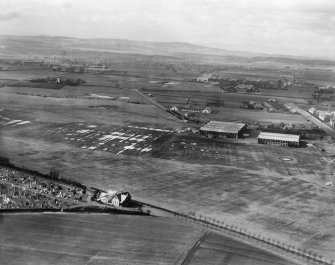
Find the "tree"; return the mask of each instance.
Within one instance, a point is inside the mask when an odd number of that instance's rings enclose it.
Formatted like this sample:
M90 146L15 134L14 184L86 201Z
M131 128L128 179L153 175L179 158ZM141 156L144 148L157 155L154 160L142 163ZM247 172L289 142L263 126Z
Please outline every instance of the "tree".
M54 179L59 179L59 172L56 168L52 168L50 171L49 176Z
M282 80L278 80L277 85L278 89L281 89L283 87L283 83Z

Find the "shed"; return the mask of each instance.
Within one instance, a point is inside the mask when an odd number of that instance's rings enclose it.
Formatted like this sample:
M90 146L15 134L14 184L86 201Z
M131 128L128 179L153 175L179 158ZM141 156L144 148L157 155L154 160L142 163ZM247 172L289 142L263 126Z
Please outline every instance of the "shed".
M290 134L273 133L269 132L261 132L258 137L258 143L261 144L267 144L284 146L297 147L299 147L300 143L300 135Z

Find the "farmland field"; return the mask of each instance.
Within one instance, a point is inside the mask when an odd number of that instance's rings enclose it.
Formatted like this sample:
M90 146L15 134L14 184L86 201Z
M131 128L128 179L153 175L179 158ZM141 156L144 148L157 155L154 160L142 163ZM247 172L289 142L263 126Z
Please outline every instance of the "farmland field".
M187 224L164 218L144 218L136 216L79 214L27 214L19 215L1 214L0 219L0 259L3 264L13 265L55 264L59 265L72 264L173 264L181 254L185 245L195 237L199 230Z
M190 245L201 232L201 228L166 217L147 217L116 215L70 214L1 214L0 219L0 259L8 265L33 264L144 264L175 264L179 257L193 245ZM236 262L248 262L247 264L268 264L287 265L292 263L276 256L222 236L210 233L196 250L195 254L189 253L190 264L203 264L220 265L224 259L227 264L236 264Z
M225 264L229 265L236 264L261 265L266 265L270 264L277 265L284 265L291 264L287 261L266 253L260 251L255 248L250 248L249 246L239 243L216 234L211 234L206 237L192 256L189 263L190 265L219 264Z

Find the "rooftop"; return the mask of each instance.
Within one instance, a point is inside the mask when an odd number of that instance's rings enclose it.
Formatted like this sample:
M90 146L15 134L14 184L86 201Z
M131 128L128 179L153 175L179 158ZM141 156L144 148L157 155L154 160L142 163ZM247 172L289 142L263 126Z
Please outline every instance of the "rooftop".
M235 133L237 134L245 125L244 123L226 122L215 121L211 121L199 129L202 131L205 131L227 133Z
M269 140L275 140L286 141L295 142L299 142L300 138L300 135L287 134L275 133L265 132L261 132L258 137L259 138Z

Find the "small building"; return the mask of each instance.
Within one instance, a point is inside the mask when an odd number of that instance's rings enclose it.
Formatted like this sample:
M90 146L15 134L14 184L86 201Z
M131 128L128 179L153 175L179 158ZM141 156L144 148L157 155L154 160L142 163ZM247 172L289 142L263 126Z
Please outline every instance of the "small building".
M320 113L322 114L319 114L319 119L325 122L329 122L331 117L330 115L324 113Z
M213 110L209 107L207 107L201 111L202 113L209 114L213 112Z
M200 134L206 136L210 138L235 138L236 140L243 135L243 130L246 126L246 123L228 122L215 121L211 121L199 129Z
M85 68L84 65L72 65L72 67L71 67L73 72L76 73L83 73Z
M203 74L202 76L197 78L197 82L208 82L211 77L212 79L212 74Z
M267 132L261 132L258 137L258 143L261 144L267 144L283 146L295 147L299 147L300 143L300 135L288 134L275 133Z
M94 197L97 202L105 203L106 204L110 204L116 207L126 207L130 205L131 203L131 196L129 192L121 192L111 191L111 190L106 192L98 190Z
M310 113L314 115L316 113L316 109L313 107L312 106L309 110L309 114Z
M330 126L335 126L335 118L334 117L330 119Z
M333 113L326 111L318 111L317 113L320 120L324 121L325 122L329 122L331 117L332 117Z
M174 106L170 107L171 112L172 111L176 111L179 112L179 108L177 106Z
M112 205L116 207L120 207L120 206L124 207L128 206L131 202L131 197L129 192L122 192L117 194L112 198L111 203Z

